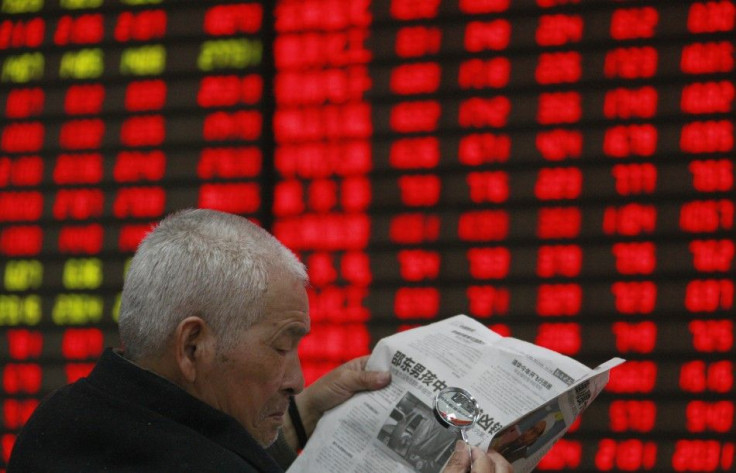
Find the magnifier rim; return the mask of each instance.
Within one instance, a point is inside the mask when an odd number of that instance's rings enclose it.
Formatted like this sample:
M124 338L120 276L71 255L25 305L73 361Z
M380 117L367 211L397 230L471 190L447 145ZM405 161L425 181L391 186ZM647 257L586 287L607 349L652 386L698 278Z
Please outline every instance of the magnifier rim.
M464 429L468 429L476 423L480 413L479 405L476 399L465 389L458 387L447 387L440 391L435 397L434 406L433 410L436 418L442 425L446 427L460 430ZM449 392L456 393L460 393L467 397L474 405L474 411L471 421L464 425L457 425L449 421L438 409L438 401L442 395Z

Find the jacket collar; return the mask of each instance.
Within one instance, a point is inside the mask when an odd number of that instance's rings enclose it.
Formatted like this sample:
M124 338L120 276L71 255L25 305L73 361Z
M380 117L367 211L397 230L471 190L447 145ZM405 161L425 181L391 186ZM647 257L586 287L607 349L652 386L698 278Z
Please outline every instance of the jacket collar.
M283 471L274 460L234 418L214 408L194 397L170 381L127 360L118 352L108 347L103 353L97 364L86 380L91 385L106 392L123 403L133 403L190 428L211 440L234 452L253 465L258 471L279 473Z

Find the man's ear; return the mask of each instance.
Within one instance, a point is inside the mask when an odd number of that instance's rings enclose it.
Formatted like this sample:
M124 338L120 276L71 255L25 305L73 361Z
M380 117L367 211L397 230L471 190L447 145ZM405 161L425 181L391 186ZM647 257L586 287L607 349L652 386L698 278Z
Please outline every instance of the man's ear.
M175 334L175 348L177 364L181 375L186 382L193 383L197 378L198 370L202 369L204 363L209 363L214 355L214 344L212 339L214 335L204 320L196 316L190 316L181 321L177 327Z

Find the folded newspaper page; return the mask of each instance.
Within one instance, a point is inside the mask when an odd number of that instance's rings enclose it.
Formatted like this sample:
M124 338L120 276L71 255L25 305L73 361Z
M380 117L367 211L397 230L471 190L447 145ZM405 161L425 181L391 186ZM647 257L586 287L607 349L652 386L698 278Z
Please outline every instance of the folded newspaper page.
M391 370L392 384L381 390L359 394L324 415L303 451L289 469L288 473L305 472L344 473L409 472L432 473L440 472L449 458L460 435L442 425L435 417L434 404L437 393L448 387L459 387L471 393L481 411L477 420L466 432L468 442L484 449L495 448L512 463L515 473L528 473L607 384L610 369L624 361L616 357L592 370L571 358L542 347L510 337L502 337L468 316L458 315L438 322L392 335L379 341L366 365L368 370Z

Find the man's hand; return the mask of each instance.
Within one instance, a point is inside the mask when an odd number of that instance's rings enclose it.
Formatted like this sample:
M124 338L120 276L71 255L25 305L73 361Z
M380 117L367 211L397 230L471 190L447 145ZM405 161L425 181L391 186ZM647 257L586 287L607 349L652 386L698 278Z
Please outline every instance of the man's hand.
M460 439L456 444L455 450L449 460L442 473L465 473L470 470L473 473L513 473L513 469L507 460L494 450L491 450L486 453L478 447L471 447L472 461L471 457L468 453L468 445Z
M310 436L324 412L344 402L358 392L383 388L390 383L390 376L389 372L365 371L365 366L368 359L368 355L352 360L338 367L324 375L295 397L295 399L306 434ZM292 448L298 449L298 442L290 418L286 416L283 429L284 437Z

